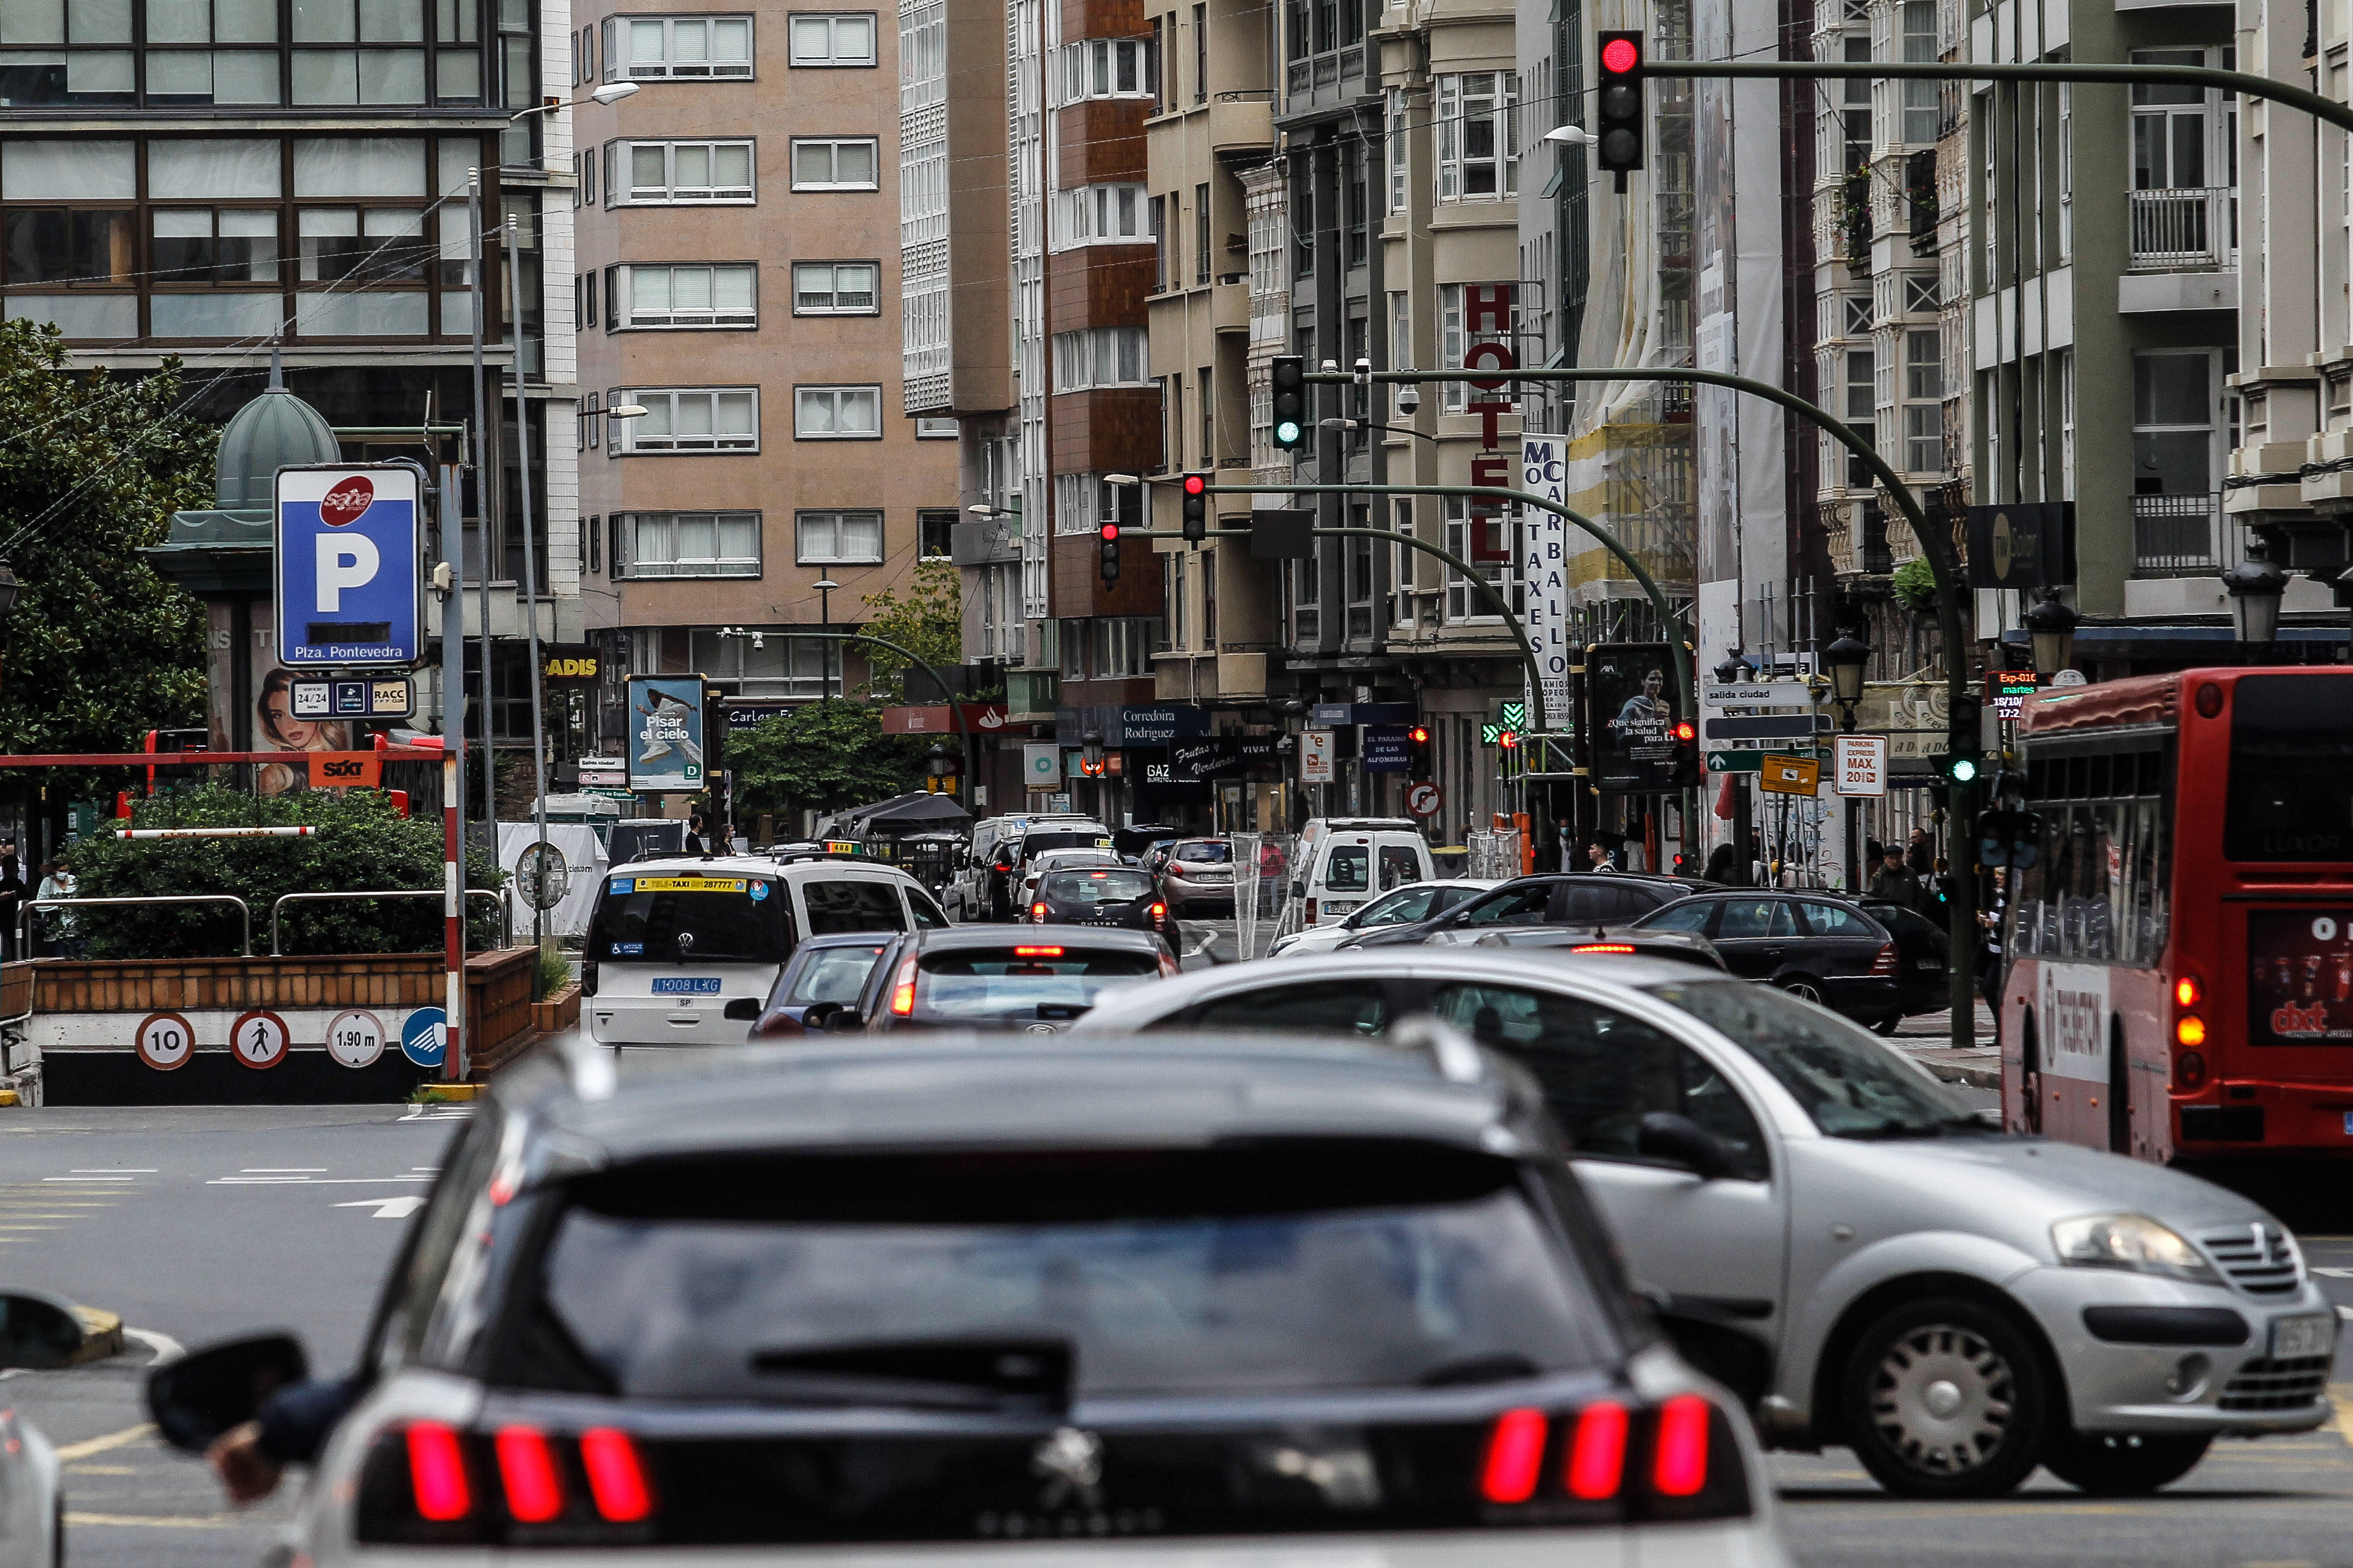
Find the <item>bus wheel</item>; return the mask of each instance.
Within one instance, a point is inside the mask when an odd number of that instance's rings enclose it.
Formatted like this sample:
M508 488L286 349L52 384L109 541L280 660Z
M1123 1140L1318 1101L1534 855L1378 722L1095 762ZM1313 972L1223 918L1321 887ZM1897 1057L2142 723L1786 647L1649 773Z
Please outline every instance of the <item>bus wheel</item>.
M2147 1495L2183 1477L2201 1460L2211 1442L2211 1435L2175 1436L2071 1433L2052 1443L2042 1464L2062 1480L2094 1496Z
M1957 1297L1933 1297L1903 1303L1859 1336L1843 1373L1841 1431L1866 1468L1885 1489L1900 1496L1950 1499L2002 1496L2024 1481L2041 1458L2049 1403L2042 1367L2024 1337L2002 1312L1977 1301Z

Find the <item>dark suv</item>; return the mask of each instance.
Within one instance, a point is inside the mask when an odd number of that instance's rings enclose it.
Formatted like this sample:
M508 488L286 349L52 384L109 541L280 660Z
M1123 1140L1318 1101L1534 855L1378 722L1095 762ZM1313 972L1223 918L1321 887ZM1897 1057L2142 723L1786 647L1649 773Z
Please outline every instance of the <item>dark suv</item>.
M1704 881L1635 873L1580 873L1526 876L1510 880L1429 921L1372 929L1338 945L1343 950L1419 944L1438 937L1440 944L1471 943L1499 929L1534 927L1605 928L1630 922L1669 902L1717 886Z
M1767 983L1826 1005L1866 1026L1883 1025L1905 1013L1895 939L1885 924L1843 899L1828 893L1797 893L1767 889L1735 889L1684 900L1636 921L1633 929L1685 931L1710 939L1731 973Z

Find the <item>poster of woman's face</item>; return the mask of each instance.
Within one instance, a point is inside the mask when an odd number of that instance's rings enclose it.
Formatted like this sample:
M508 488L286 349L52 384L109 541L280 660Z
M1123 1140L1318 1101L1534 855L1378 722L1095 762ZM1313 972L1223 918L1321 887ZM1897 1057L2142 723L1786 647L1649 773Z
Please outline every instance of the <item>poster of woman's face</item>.
M253 750L261 751L321 752L349 750L347 721L298 718L292 711L291 686L295 672L281 666L263 673L256 705ZM257 769L256 784L258 794L273 795L307 784L307 769L294 765L273 763Z

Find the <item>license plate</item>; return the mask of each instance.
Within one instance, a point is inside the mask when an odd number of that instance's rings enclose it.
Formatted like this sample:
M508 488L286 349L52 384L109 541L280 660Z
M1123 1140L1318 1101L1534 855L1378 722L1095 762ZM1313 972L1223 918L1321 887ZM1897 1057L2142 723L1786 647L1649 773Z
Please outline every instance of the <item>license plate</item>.
M2270 1326L2270 1356L2274 1359L2297 1359L2328 1355L2333 1348L2336 1321L2332 1314L2303 1316L2274 1320Z
M1346 901L1326 901L1324 907L1324 912L1335 915L1344 915L1354 911L1361 906L1363 900Z
M659 995L678 994L718 994L722 988L721 979L714 977L657 977L652 982L652 994Z
M1918 962L1918 969L1928 972L1943 972L1946 968L1945 961L1936 958L1924 958Z

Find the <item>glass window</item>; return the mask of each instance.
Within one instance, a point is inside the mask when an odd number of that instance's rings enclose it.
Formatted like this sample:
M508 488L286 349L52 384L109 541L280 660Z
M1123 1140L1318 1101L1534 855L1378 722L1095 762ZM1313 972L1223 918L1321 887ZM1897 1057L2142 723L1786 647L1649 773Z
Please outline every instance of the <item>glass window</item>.
M797 562L801 564L840 563L879 563L883 558L883 520L881 511L805 511L797 514Z
M1773 899L1733 899L1721 901L1722 915L1715 934L1716 941L1790 937L1800 934L1795 911L1787 900Z
M1147 371L1147 330L1140 327L1099 327L1055 334L1053 341L1055 390L1068 392L1111 386L1144 386L1153 384Z
M132 142L126 141L12 141L0 147L0 197L11 201L50 199L77 201L131 200L136 195L136 175Z
M17 207L0 214L5 237L7 283L133 285L137 278L135 216L132 211L52 207Z
M649 410L644 416L613 422L617 430L610 447L621 453L754 452L759 448L757 388L662 389L616 389L608 406L636 402Z
M634 961L671 964L690 955L699 962L780 963L786 957L790 936L786 898L753 898L747 889L765 885L757 878L704 890L640 890L626 877L615 877L598 899L586 942L586 952L595 961Z
M625 142L607 144L607 205L747 204L754 199L754 142L746 140L721 142Z
M281 195L280 143L271 139L156 140L148 142L149 184L152 199L179 201L277 198Z
M902 931L907 926L895 889L888 882L861 879L811 881L801 889L807 914L807 933L817 935L883 930Z
M423 280L430 253L424 237L422 209L393 208L304 208L297 213L298 277L303 282L376 283L396 280Z
M878 190L878 142L872 138L796 139L792 142L792 188L797 191L849 190Z
M1401 889L1385 896L1366 906L1345 922L1351 929L1359 930L1372 927L1418 922L1434 913L1438 889L1427 886Z
M1368 891L1371 857L1369 847L1361 845L1334 846L1326 858L1324 881L1325 890L1333 893Z
M1462 923L1473 926L1499 925L1513 926L1543 924L1551 899L1551 884L1538 882L1495 889L1487 897L1470 905L1463 912Z
M1802 902L1798 907L1802 910L1813 935L1847 938L1877 939L1882 935L1869 920L1857 911L1841 905L1818 902Z
M606 50L603 79L745 79L753 76L752 16L661 17L608 18L603 23Z
M1385 889L1393 889L1418 879L1421 874L1420 859L1414 850L1401 846L1383 846L1378 852L1378 871L1380 887Z
M2249 676L2240 679L2233 692L2230 773L2222 830L2225 857L2242 862L2339 862L2353 858L2353 683L2336 676Z
M1127 244L1151 243L1154 239L1152 207L1145 187L1140 184L1095 184L1055 193L1051 239L1058 248L1097 243Z
M757 577L762 574L761 514L754 512L688 513L624 513L615 518L617 575L631 578L706 577Z
M875 314L879 312L879 266L872 262L798 262L794 267L794 312L799 315L847 314Z
M880 386L807 386L796 388L796 439L880 439Z
M1642 929L1704 933L1718 905L1713 900L1685 899L1664 906L1634 922Z
M1519 150L1517 111L1518 75L1511 70L1443 74L1436 78L1437 197L1443 202L1516 196Z
M1391 1015L1380 986L1352 981L1272 985L1215 1000L1154 1026L1165 1028L1192 1028L1375 1036L1384 1031Z
M279 211L274 208L248 209L198 207L153 208L154 279L158 284L275 282L279 278Z
M791 20L791 64L797 67L830 67L871 66L876 64L876 16L872 13L846 14L795 14Z
M883 949L861 944L812 949L806 963L800 968L785 1005L804 1006L822 1003L849 1004L856 1001Z
M612 330L666 330L756 326L755 266L748 264L633 266L617 268L623 298L610 322Z
M293 146L293 195L297 197L392 198L426 196L425 143L420 138L298 138Z

